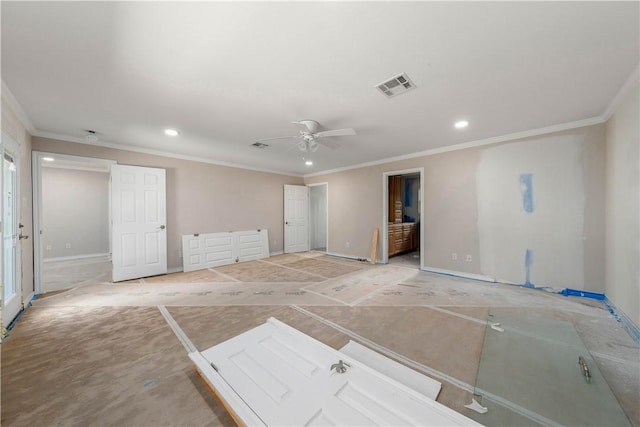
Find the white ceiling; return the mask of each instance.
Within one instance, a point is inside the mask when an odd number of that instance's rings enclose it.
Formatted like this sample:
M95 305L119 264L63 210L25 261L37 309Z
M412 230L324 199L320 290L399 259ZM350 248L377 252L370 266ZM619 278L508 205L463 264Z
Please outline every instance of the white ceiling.
M146 2L1 2L2 80L27 115L35 135L83 141L86 129L96 130L100 144L127 147L226 164L299 175L310 174L460 144L580 121L600 120L639 63L639 2ZM297 134L299 127L291 121L314 118L326 129L355 128L357 136L324 138L335 148L324 146L310 156L315 165L305 166L293 140L272 141L266 150L250 146L259 138ZM388 100L374 86L402 72L406 72L418 88ZM455 130L452 123L462 117L470 121L468 129ZM165 127L178 128L180 136L172 138L162 134Z

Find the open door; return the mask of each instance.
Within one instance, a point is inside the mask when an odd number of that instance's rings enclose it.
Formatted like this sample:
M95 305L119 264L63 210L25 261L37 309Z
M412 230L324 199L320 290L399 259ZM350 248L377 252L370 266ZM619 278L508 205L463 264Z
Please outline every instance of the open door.
M284 253L304 252L309 250L309 192L307 186L284 185Z
M112 193L112 244L113 282L167 273L166 224L166 181L164 169L117 165L111 166Z
M21 273L20 258L20 241L18 220L19 216L19 191L18 180L19 148L17 144L3 135L2 186L2 282L2 322L5 327L10 324L20 311L22 307Z

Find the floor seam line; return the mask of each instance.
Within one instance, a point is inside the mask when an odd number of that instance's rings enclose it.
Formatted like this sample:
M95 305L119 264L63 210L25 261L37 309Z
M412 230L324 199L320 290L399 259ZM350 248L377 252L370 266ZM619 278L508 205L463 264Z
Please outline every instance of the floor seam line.
M372 348L388 357L404 363L424 373L427 373L451 384L463 390L473 394L475 388L471 385L442 372L429 367L406 357L392 350L378 344L321 316L316 314L296 305L291 305L291 307L300 312L319 321L324 324L337 330L352 338L359 340Z
M168 311L164 305L158 305L157 307L169 326L172 330L178 339L187 351L189 354L198 350L193 343L178 324Z
M269 261L266 261L261 259L256 261L281 267L287 269L298 272L300 272L314 276L322 278L325 281L331 279L331 278L326 277L319 274L313 273L303 270L290 267L286 266L286 265L274 263ZM321 282L318 283L322 283L322 280Z

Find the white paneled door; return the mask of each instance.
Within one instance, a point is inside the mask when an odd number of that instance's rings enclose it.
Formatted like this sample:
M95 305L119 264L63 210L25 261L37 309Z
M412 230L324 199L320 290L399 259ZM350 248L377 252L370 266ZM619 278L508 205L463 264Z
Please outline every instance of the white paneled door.
M2 244L3 255L2 260L2 322L5 327L10 324L20 311L22 306L21 275L20 257L19 218L19 187L18 183L19 147L14 141L3 135L2 140L3 145L2 178Z
M167 273L166 224L166 181L164 169L117 165L111 165L112 189L112 238L113 282Z
M309 194L308 187L304 186L284 185L284 252L289 253L309 251Z
M271 317L266 323L203 351L190 353L191 358L227 405L247 425L290 426L480 426L476 422L399 383L366 365Z

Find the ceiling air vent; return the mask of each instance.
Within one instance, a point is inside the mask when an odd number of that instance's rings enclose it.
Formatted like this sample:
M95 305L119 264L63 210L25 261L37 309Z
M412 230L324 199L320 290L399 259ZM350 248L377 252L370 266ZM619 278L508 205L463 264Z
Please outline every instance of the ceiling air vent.
M415 88L414 84L405 73L401 73L391 79L375 86L387 97L390 98Z
M260 149L263 149L269 146L269 145L264 143L258 142L254 142L256 143L250 144L253 146Z

